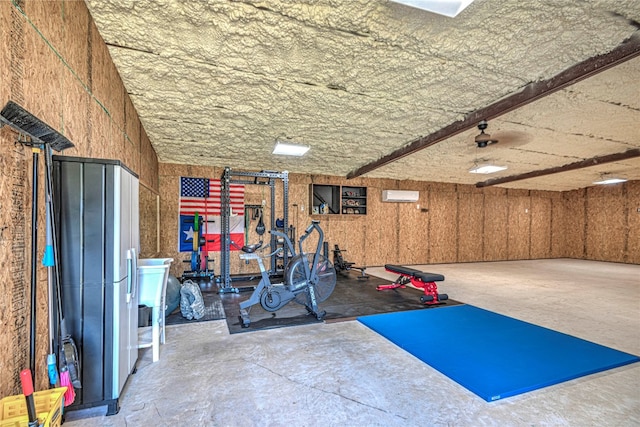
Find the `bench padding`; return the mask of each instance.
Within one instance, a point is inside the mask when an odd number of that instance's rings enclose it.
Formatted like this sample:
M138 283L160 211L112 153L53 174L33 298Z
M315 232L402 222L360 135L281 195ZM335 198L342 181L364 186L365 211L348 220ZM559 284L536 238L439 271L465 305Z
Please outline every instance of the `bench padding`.
M424 272L412 268L396 265L390 265L385 265L385 269L391 272L409 276L419 279L424 282L431 282L444 281L445 279L443 275L439 274Z

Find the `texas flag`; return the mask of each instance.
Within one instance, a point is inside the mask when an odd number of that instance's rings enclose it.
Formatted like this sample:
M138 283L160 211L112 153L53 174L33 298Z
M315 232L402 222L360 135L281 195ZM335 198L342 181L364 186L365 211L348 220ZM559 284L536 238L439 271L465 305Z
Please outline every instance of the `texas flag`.
M194 178L190 177L180 177L179 215L179 252L193 251L194 247L193 238L199 234L204 238L206 243L203 251L221 251L221 183L219 179ZM230 237L233 242L230 246L230 250L236 250L244 245L244 185L230 184ZM195 223L196 214L199 219Z

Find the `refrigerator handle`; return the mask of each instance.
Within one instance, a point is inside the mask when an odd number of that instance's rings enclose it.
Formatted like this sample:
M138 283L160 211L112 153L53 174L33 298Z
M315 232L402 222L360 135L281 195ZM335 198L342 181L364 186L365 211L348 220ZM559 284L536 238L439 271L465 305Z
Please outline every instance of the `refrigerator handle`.
M132 250L128 248L127 253L127 286L126 301L128 305L131 301L133 292L134 291L133 286L133 279L134 281L133 272L134 274L133 263L134 263Z
M132 271L133 273L131 291L131 298L135 299L138 291L138 265L137 267L138 260L138 256L136 248L131 248L132 260Z

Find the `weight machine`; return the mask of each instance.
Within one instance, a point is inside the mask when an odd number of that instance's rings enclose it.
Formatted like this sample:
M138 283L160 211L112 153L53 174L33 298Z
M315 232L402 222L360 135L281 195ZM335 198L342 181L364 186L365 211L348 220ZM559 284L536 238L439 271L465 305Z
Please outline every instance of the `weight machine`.
M361 274L356 278L361 279L369 279L369 275L365 273L366 267L361 267L355 266L355 262L349 262L345 261L342 252L347 250L341 250L338 244L335 243L333 253L333 262L336 272L351 271L349 270L355 269L360 270Z
M230 167L225 167L221 180L221 239L220 262L219 293L238 293L239 289L232 286L232 279L230 273L230 247L231 243L230 232L230 184L259 185L269 186L270 190L270 223L268 229L273 229L276 222L275 204L276 200L275 185L278 180L282 180L283 186L283 208L281 217L283 222L282 228L286 233L289 229L288 196L288 171L278 172L272 171L250 172L232 171ZM267 272L270 276L277 275L276 257L271 257L270 268ZM276 248L278 244L277 237L271 233L270 242L271 248ZM292 254L285 244L283 251L283 258L285 262Z

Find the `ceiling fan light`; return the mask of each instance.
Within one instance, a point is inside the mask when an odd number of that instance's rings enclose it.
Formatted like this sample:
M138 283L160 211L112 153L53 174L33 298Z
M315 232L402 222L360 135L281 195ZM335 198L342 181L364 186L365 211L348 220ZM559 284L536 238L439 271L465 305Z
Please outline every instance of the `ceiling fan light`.
M310 148L309 146L299 145L300 144L285 143L280 141L276 141L276 144L272 153L273 154L278 155L303 156Z
M620 178L603 178L598 181L594 181L593 184L600 185L616 184L626 182L627 180L628 179Z
M483 166L476 166L468 171L471 173L480 174L489 174L505 170L508 168L506 166L486 165L481 165Z
M455 17L475 0L390 0L398 3L406 5L449 17Z

